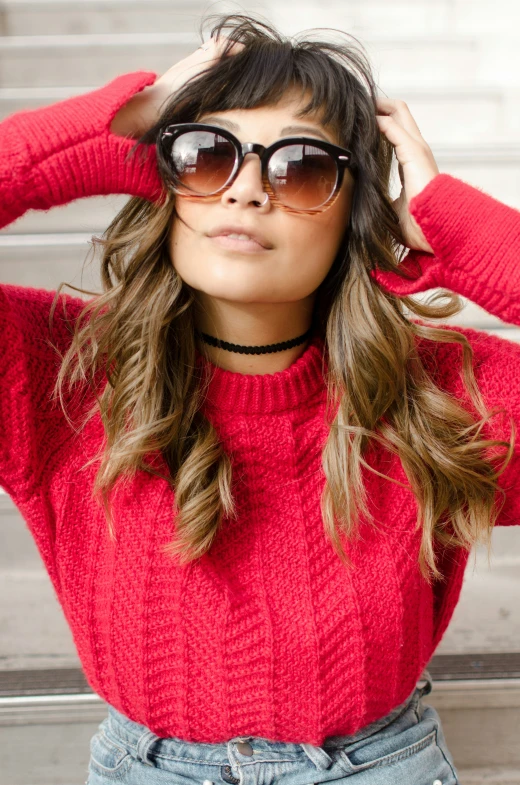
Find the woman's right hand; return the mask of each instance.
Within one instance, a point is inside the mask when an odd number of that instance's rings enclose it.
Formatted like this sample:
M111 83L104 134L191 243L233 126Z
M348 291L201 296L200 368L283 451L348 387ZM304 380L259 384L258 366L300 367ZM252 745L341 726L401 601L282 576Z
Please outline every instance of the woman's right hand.
M130 99L115 115L110 126L110 131L116 135L138 139L158 121L161 108L170 95L179 90L188 80L214 65L221 55L227 40L225 36L221 36L217 39L211 38L205 45L205 50L201 46L191 54L175 64L156 80L154 84L146 87ZM242 44L235 43L230 50L230 54L235 54L243 48Z

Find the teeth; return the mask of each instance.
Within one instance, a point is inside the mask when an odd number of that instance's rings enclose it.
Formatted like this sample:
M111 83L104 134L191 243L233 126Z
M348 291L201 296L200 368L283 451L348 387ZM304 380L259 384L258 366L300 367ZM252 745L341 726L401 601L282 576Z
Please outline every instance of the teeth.
M251 238L247 235L245 234L231 233L227 235L227 236L234 239L243 240L250 240Z

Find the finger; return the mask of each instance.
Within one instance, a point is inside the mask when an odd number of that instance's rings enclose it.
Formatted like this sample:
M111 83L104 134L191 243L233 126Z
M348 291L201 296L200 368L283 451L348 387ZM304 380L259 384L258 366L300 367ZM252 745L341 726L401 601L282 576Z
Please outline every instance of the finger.
M210 38L200 46L184 61L188 69L195 69L195 72L211 68L219 59L222 55L229 40L225 35L218 38ZM236 54L243 45L236 42L230 47L230 54Z
M216 58L220 57L229 45L229 36L221 35L216 38L210 38L202 48ZM235 54L244 48L244 44L234 41L229 48L229 54Z
M394 147L395 154L399 164L402 168L400 175L401 182L404 187L404 166L425 160L429 160L428 153L429 149L422 139L420 144L418 139L412 136L391 116L375 116L381 130Z
M396 99L390 99L383 96L379 96L376 101L377 108L382 115L390 116L404 128L412 136L418 139L423 138L419 128L408 107L404 101Z

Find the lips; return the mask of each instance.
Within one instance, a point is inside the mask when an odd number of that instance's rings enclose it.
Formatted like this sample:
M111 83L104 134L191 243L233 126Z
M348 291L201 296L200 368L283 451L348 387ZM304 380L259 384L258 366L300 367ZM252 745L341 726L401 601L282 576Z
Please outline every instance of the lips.
M267 249L273 248L273 245L268 241L266 237L257 231L241 225L230 225L226 224L217 227L208 233L208 237L227 236L231 234L246 235L252 240Z

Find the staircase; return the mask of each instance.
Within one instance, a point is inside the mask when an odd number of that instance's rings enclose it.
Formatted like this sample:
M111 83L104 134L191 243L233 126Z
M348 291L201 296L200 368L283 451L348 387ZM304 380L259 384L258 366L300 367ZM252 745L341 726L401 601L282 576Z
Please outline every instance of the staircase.
M290 35L310 27L335 27L353 34L364 44L380 87L388 97L405 99L442 171L455 175L520 210L520 49L518 42L519 6L510 0L379 0L275 1L241 4L241 8L262 14ZM90 737L106 714L106 706L85 684L72 640L34 545L10 497L0 493L0 524L3 535L0 569L0 785L79 785L85 781ZM487 566L485 550L477 548L467 568L462 596L451 623L430 665L435 687L427 701L438 709L463 785L520 785L520 526L494 531L492 566ZM119 74L140 69L162 73L199 45L200 10L210 5L191 0L0 0L0 120L19 110L39 107L100 87ZM46 212L32 211L0 231L1 281L54 289L63 281L89 289L100 289L94 264L82 270L92 234L101 234L129 197L115 195L82 199ZM463 313L447 322L475 327L520 342L520 329L503 323L467 300ZM236 4L216 3L209 10L240 10ZM400 183L395 175L395 197Z

